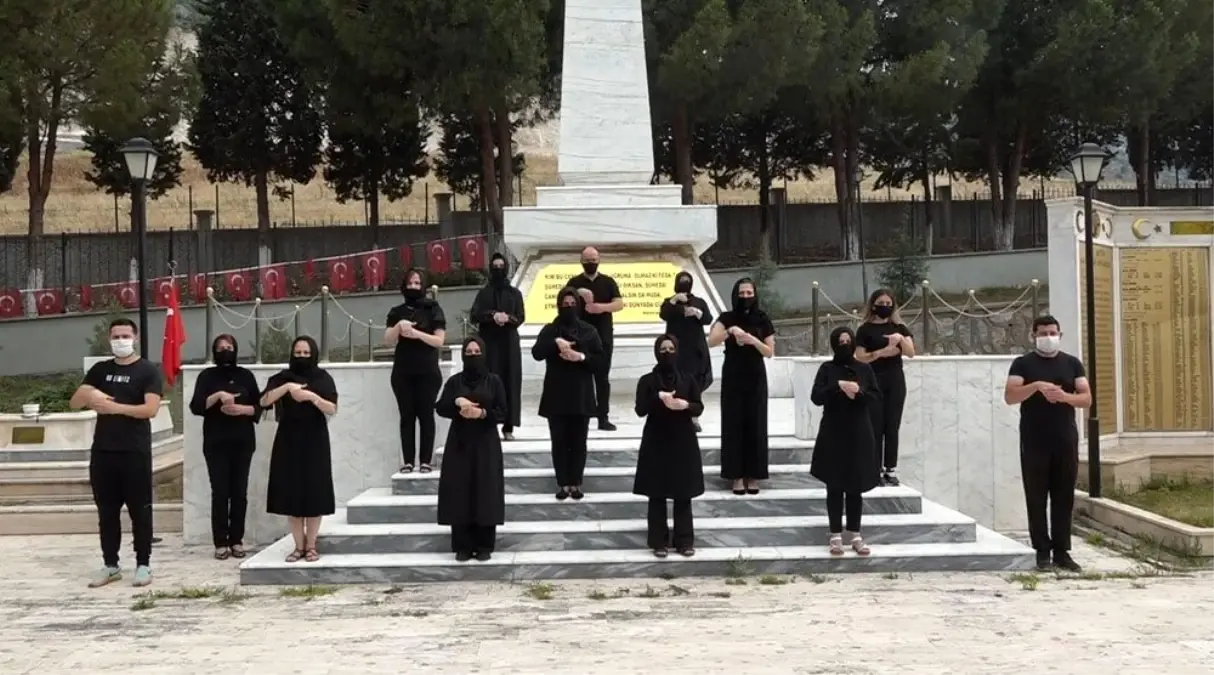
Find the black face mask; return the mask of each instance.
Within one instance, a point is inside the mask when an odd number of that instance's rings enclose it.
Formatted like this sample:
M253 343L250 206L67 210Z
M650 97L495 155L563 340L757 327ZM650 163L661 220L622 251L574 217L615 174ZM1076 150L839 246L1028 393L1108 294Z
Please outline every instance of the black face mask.
M418 288L407 288L402 291L402 294L407 303L414 304L416 303L426 296L424 289Z
M594 262L583 262L582 265L584 271L586 275L591 276L596 274L600 263Z
M847 343L842 343L831 346L836 360L841 361L850 361L854 358L855 345L849 342Z
M735 297L733 300L733 307L735 311L744 312L749 312L756 304L756 298L752 297Z
M309 375L315 367L315 363L311 357L292 356L289 362L289 369L293 374L300 375Z
M677 354L670 352L659 352L657 356L657 364L664 370L669 370L673 368L677 360Z
M681 277L676 279L674 288L676 293L691 293L693 286L693 281L690 279Z
M571 323L578 317L578 308L575 306L569 306L563 305L558 308L558 317L562 322Z
M874 305L873 309L873 313L876 317L885 319L893 315L893 307L885 305Z
M505 267L495 267L490 268L490 280L496 285L504 285L507 280L507 275Z
M237 362L237 353L233 350L227 349L224 349L213 352L213 359L216 364L223 367L228 367L235 366Z
M465 374L474 377L481 377L485 372L486 367L483 355L469 355L465 354L462 359L463 363L463 370Z

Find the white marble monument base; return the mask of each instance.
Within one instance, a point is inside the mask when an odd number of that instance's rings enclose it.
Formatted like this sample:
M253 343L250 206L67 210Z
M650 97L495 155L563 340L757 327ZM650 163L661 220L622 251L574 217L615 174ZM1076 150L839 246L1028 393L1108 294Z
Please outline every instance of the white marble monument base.
M398 427L399 417L390 386L391 363L331 363L322 365L334 378L339 396L339 412L329 421L335 494L338 508L343 507L348 500L370 488L388 486L392 475L401 467L402 459ZM211 545L211 488L202 451L202 419L187 412L184 427L185 443L183 505L183 533L185 543L191 545ZM266 495L271 449L277 424L268 412L257 428L257 446L249 478L245 545L256 546L273 542L288 533L285 518L266 513ZM185 366L183 375L185 396L191 397L201 366ZM262 387L271 375L281 370L283 365L249 365ZM445 443L449 422L437 417L436 447ZM443 363L443 381L453 372L451 364Z

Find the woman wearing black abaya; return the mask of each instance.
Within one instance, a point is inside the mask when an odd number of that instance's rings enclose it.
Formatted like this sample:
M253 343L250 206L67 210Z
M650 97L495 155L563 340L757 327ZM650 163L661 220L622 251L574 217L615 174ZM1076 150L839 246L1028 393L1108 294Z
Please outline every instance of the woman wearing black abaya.
M855 333L856 359L871 366L881 393L881 404L872 408L875 449L879 466L883 468L881 479L883 484L895 486L900 484L896 470L898 459L900 426L907 393L902 357L913 358L916 354L912 334L899 315L892 291L880 288L870 295L865 321Z
M590 418L597 415L594 374L603 350L601 339L596 328L578 317L584 303L574 288L567 287L559 291L557 297L558 318L542 328L533 345L532 356L537 361L546 361L546 369L538 414L547 419L551 438L553 467L558 489L555 496L559 500L570 498L578 500L585 496L581 489L587 455L587 441Z
M733 482L733 492L738 495L759 493L758 481L768 479L768 392L765 359L774 356L774 327L770 319L759 307L755 283L749 278L741 278L735 284L731 293L731 310L723 313L712 327L708 340L709 347L725 344L725 356L722 369L721 408L722 477Z
M451 420L440 473L437 514L438 524L450 526L452 547L458 561L466 561L474 557L481 561L489 560L494 549L496 526L504 523L504 475L501 443L495 426L507 416L507 396L501 380L487 369L484 343L477 336L464 339L462 347L463 370L447 379L435 408L437 415Z
M267 494L267 512L287 516L295 545L286 562L295 562L302 558L311 563L319 559L316 543L322 517L335 513L335 506L328 418L337 412L338 396L333 378L318 366L319 350L311 337L297 337L293 344L289 368L270 377L260 401L262 408L274 407L278 425L271 453Z
M471 316L478 326L478 334L483 342L483 351L488 370L499 378L505 387L507 414L499 421L502 425L502 435L505 440L513 440L513 429L520 425L521 415L521 389L522 371L518 327L525 322L524 302L521 292L510 284L508 268L505 257L495 253L490 262L490 281L478 292L471 309Z
M704 327L713 324L713 317L705 300L692 294L693 279L691 274L685 271L675 275L675 293L660 306L660 317L666 324L666 333L676 338L678 345L678 367L680 372L697 380L701 393L709 387L713 380L712 366ZM701 430L697 421L693 421L696 431Z
M424 274L418 269L406 271L401 290L405 302L392 308L387 314L384 344L395 348L390 382L398 408L403 460L401 471L408 474L414 470L414 461L419 461L419 471L425 473L430 472L436 432L434 405L442 383L438 352L445 342L446 315L436 301L426 297Z
M815 443L810 474L825 484L830 537L829 545L831 556L843 556L843 518L846 511L846 526L850 536L850 546L857 555L866 556L871 552L860 535L863 504L862 494L878 485L879 479L870 409L881 404L876 377L870 366L855 359L856 339L850 328L840 327L831 332L830 342L834 358L820 366L811 390L811 403L823 407L822 418Z
M703 411L698 380L682 372L678 366L680 346L675 336L661 335L655 342L656 365L652 372L642 376L637 383L635 410L637 415L646 418L640 445L633 493L649 497L647 543L656 557L666 558L670 546L687 558L694 555L694 531L691 500L705 492L701 456L693 420ZM668 526L666 503L668 499L673 501L673 534Z

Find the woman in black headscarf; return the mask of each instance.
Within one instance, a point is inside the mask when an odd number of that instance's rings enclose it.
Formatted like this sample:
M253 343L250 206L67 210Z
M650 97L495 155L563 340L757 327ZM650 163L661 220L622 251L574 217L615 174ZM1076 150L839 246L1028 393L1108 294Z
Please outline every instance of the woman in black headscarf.
M502 447L495 427L507 414L507 395L499 377L488 371L484 343L478 337L468 337L462 342L463 370L447 379L435 408L437 415L452 420L443 452L438 495L437 519L439 524L451 526L451 545L458 561L466 561L474 557L481 561L489 560L494 549L496 526L504 523L504 477Z
M319 559L316 543L322 517L335 513L335 505L328 418L337 412L338 395L332 377L318 366L319 352L316 342L310 337L302 336L295 339L288 368L270 377L260 401L262 408L275 408L277 427L271 453L267 494L267 512L287 516L295 545L286 562L297 562L301 557L312 563Z
M237 364L237 341L232 335L220 334L212 342L212 357L215 365L199 372L189 407L190 413L203 418L203 452L212 492L211 507L212 533L216 559L244 558L246 554L243 545L247 505L247 489L251 463L256 446L254 425L259 421L261 412L258 401L260 389L253 372Z
M731 294L731 310L724 312L712 327L708 340L710 348L725 343L725 356L722 370L721 407L722 478L733 481L733 492L738 495L759 493L758 481L768 479L768 392L765 359L774 356L774 326L766 314L759 308L756 284L749 278L741 278L734 284Z
M653 371L640 377L637 385L635 409L637 415L646 418L639 450L633 493L649 498L647 543L656 557L665 558L671 546L683 556L694 556L694 531L691 500L705 492L701 456L693 420L702 412L701 392L696 378L683 373L678 366L680 346L675 336L663 335L656 338L654 350L657 363ZM673 534L668 526L666 502L673 499Z
M502 435L505 440L513 440L513 429L521 424L521 391L522 373L520 343L518 329L525 321L524 301L521 292L510 284L509 271L505 257L498 253L491 258L489 282L478 292L471 308L471 319L477 324L479 337L483 340L484 355L489 371L499 377L505 387L507 415L499 421L502 425Z
M596 328L578 317L584 303L574 288L566 287L557 293L557 318L542 328L533 345L532 356L537 361L546 361L546 369L538 414L548 420L552 450L552 461L558 489L555 496L559 500L584 498L581 488L587 455L587 441L590 418L597 415L594 374L603 350L601 339Z
M851 547L858 555L867 556L870 552L860 533L863 503L862 494L878 485L880 477L876 459L870 411L873 406L881 405L876 377L870 366L855 359L855 335L848 327L835 328L829 338L834 357L820 366L811 390L811 402L824 408L815 444L810 474L827 486L827 506L830 534L830 552L834 557L843 555L843 519L845 511Z
M713 317L705 300L692 294L693 280L691 273L684 271L676 274L674 287L675 293L660 306L660 317L666 322L666 334L676 337L678 345L678 366L680 373L696 379L701 392L705 391L713 381L712 366L704 327L713 324ZM700 431L698 422L693 422L696 430Z
M406 272L401 289L404 302L392 308L387 314L384 344L395 348L390 382L400 415L400 433L403 459L401 471L408 474L414 470L414 461L420 461L420 472L430 472L436 432L434 406L442 381L439 365L439 351L445 340L446 319L443 311L436 301L426 297L425 278L422 270L412 269Z

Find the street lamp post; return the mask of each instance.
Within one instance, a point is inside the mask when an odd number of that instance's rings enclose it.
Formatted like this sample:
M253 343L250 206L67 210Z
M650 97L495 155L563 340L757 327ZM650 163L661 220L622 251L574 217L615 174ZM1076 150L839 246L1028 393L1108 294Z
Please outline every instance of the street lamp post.
M858 251L861 263L862 289L864 302L868 302L869 290L865 244L863 213L861 198L861 189L863 178L863 170L857 166L852 176L855 193L854 206L856 211L857 223Z
M137 262L138 266L137 281L139 288L139 327L140 355L145 358L149 357L148 338L148 293L146 277L146 250L147 228L146 205L146 185L153 175L159 154L150 141L137 137L129 140L121 150L130 176L133 182L132 201L133 223L137 240Z
M1085 252L1085 304L1086 310L1084 334L1088 357L1086 366L1091 396L1091 403L1087 412L1086 436L1088 451L1089 493L1092 498L1101 498L1101 468L1097 395L1097 370L1094 263L1094 232L1093 195L1107 157L1106 151L1097 144L1088 142L1083 144L1071 158L1071 170L1083 193L1085 232L1084 248Z

